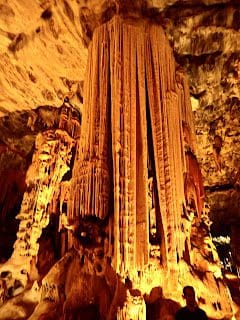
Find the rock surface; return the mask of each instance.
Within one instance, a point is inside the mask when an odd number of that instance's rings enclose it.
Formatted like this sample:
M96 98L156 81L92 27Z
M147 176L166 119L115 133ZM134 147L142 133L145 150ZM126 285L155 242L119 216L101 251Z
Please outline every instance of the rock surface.
M139 12L159 22L163 27L171 43L176 60L185 70L188 75L197 139L197 158L200 163L207 200L210 208L210 216L213 222L211 229L214 236L230 236L234 265L240 265L239 239L238 234L240 227L239 191L240 177L240 137L239 133L240 111L240 8L239 1L223 0L199 0L195 1L183 0L137 0L133 2L113 0L75 0L71 1L35 0L29 6L29 1L0 0L0 156L0 185L6 192L0 196L1 222L8 216L9 230L1 230L4 234L1 241L3 248L9 248L6 255L1 253L2 262L9 257L18 225L13 219L18 212L26 186L24 182L26 172L31 162L36 134L52 127L59 117L59 108L62 104L64 97L68 96L72 104L81 111L83 102L82 93L87 57L87 48L94 29L100 24L110 19L116 12L134 17ZM10 177L7 183L5 183L6 177Z

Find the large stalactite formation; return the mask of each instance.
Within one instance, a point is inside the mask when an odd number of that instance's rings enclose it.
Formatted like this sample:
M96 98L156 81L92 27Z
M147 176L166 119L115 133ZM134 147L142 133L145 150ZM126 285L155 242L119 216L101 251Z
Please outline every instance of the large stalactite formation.
M113 212L114 246L114 262L118 272L127 275L131 269L141 270L148 262L149 233L148 190L149 179L148 158L154 168L153 178L156 189L156 198L155 219L164 249L161 253L162 264L171 270L177 263L177 256L181 259L184 246L180 230L181 212L185 204L184 193L184 182L185 162L182 123L187 127L191 140L192 136L192 121L187 87L178 71L179 83L175 79L175 64L172 53L162 29L146 21L124 21L119 17L115 17L111 23L105 24L95 30L90 48L85 85L85 112L83 116L82 133L74 166L69 209L69 219L75 221L82 217L94 215L102 220ZM152 151L149 147L148 143L152 144ZM194 181L197 187L200 181ZM113 195L109 192L112 186ZM149 130L149 142L147 140Z
M45 131L38 133L31 164L26 173L19 169L16 187L24 191L22 202L16 218L20 221L12 253L4 256L4 262L0 266L0 319L53 319L124 320L173 319L176 311L182 303L182 288L186 285L194 285L200 307L204 309L211 319L231 319L238 314L222 274L220 261L211 237L208 207L205 201L202 177L196 154L196 144L188 83L182 68L175 61L172 50L163 29L160 24L135 12L127 15L118 3L117 13L107 22L98 23L89 39L88 60L85 77L82 116L66 97L58 112L56 120L50 122ZM14 193L8 184L4 182L0 202L6 202L1 211L1 221L7 221L7 211L11 209L9 199ZM32 113L28 119L28 126L34 131L39 115Z

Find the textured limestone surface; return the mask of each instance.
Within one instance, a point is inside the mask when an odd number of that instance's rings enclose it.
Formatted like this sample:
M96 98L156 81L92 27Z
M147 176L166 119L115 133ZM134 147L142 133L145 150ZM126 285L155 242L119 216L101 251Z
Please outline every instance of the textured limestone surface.
M133 1L103 0L33 0L30 5L29 0L0 0L0 191L0 207L1 213L0 236L1 264L11 255L11 248L15 241L18 224L14 218L19 211L26 188L25 177L32 160L36 135L54 127L59 120L59 108L67 95L75 108L82 111L83 95L83 84L87 60L87 47L91 40L94 29L111 18L115 14L126 15L133 19L140 14L161 24L171 44L175 58L188 75L197 141L197 159L200 164L206 196L210 208L209 215L213 222L211 229L213 235L230 235L230 243L235 264L240 265L239 238L240 220L240 142L239 128L240 116L240 5L238 0L137 0ZM47 235L53 230L47 230L40 242L40 252L47 245L47 254L54 260L54 244L48 244ZM33 308L39 299L39 290L35 283L35 300L31 302ZM18 313L20 317L26 312L20 309ZM234 286L234 295L238 297L238 292ZM152 246L153 256L158 255ZM28 304L28 294L23 297ZM43 257L40 263L44 264L44 252ZM8 304L5 308L13 308Z

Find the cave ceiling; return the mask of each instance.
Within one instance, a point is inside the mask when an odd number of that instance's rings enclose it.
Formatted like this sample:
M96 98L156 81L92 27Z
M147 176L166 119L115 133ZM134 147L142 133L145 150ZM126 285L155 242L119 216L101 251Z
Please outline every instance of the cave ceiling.
M81 110L83 103L83 83L87 57L87 47L93 31L95 27L111 18L116 12L127 15L144 15L159 22L163 27L170 41L176 60L185 70L188 75L198 146L197 156L201 166L206 194L210 207L210 214L214 223L213 232L217 234L227 232L234 226L240 225L239 196L240 172L239 168L240 152L239 120L240 116L240 32L240 1L216 0L181 1L153 0L132 1L78 0L34 0L30 5L28 0L0 0L0 114L1 180L5 179L6 173L21 169L26 170L31 161L36 134L53 125L59 115L57 110L65 97L69 97L72 104Z

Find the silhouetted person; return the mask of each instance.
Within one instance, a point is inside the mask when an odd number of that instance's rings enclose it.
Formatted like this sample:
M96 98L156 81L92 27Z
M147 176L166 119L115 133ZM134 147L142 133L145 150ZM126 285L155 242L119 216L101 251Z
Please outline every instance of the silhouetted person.
M193 287L191 286L185 286L183 289L183 296L186 301L186 306L177 311L175 318L177 320L208 320L206 313L201 309L198 306L195 299L195 292Z

